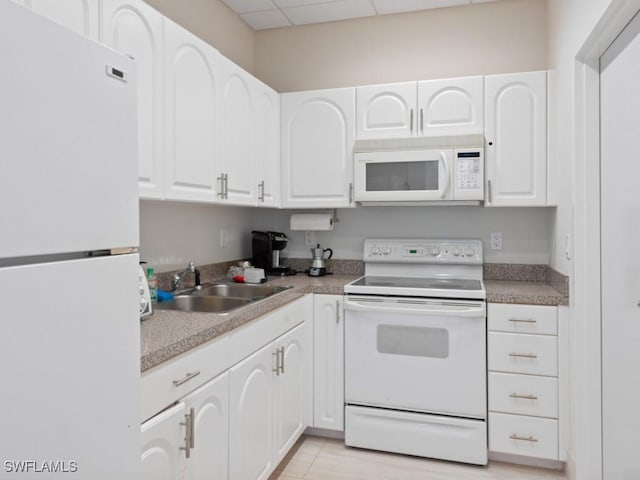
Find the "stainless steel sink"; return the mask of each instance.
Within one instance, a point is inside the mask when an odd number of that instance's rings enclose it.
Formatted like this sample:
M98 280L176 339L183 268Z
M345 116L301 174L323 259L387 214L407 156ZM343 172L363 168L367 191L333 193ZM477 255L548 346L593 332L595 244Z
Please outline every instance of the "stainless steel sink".
M190 312L223 313L243 306L253 302L249 299L217 296L212 296L178 295L172 300L165 302L157 303L156 308L160 310L174 310Z
M213 285L204 286L198 291L194 291L191 295L198 296L204 296L211 295L223 297L252 298L256 298L261 299L282 292L292 287L285 286L279 286L256 284L215 284Z
M178 295L172 300L158 303L155 307L159 310L174 310L190 312L224 313L258 301L291 288L290 286L281 286L250 284L233 284L221 283L204 285L198 290L185 291Z

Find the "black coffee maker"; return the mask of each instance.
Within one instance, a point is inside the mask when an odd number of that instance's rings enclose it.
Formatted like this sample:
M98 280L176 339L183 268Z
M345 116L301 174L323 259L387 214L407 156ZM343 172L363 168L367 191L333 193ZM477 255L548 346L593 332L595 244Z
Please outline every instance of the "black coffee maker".
M266 274L279 275L291 275L296 273L291 268L281 264L280 253L286 246L289 238L283 233L270 231L252 231L252 262L255 267L264 269Z

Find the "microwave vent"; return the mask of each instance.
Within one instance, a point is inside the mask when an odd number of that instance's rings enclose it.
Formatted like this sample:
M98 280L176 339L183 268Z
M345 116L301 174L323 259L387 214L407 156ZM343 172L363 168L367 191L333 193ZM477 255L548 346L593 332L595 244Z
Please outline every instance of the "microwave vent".
M458 148L484 148L484 135L480 134L475 135L465 135L449 136L427 137L395 138L391 139L370 139L356 140L354 143L354 153L361 152L392 151L415 150L449 149Z

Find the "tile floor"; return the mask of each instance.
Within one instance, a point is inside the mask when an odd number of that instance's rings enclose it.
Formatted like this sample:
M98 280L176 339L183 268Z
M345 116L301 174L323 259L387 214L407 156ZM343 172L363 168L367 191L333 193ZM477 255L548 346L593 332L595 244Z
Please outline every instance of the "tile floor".
M557 471L519 466L492 461L488 467L471 466L454 463L345 447L343 440L327 439L319 437L303 436L292 449L270 478L270 480L456 480L565 480L564 473Z

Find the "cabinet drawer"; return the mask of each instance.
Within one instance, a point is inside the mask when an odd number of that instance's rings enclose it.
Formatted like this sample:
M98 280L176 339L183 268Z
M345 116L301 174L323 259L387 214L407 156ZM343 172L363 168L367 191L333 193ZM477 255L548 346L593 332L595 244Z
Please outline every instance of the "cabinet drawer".
M557 460L558 456L558 425L557 420L525 416L496 413L489 413L489 451Z
M488 332L488 370L494 371L540 375L557 376L558 367L557 354L557 337L540 335L516 334L497 332Z
M158 366L143 374L141 378L141 421L146 420L230 367L229 359L230 355L230 335L225 335Z
M552 418L558 418L558 393L557 378L493 372L489 372L489 411Z
M490 303L488 306L488 329L491 331L501 331L515 333L525 333L557 335L557 307L553 306L520 305L502 304L494 304Z

